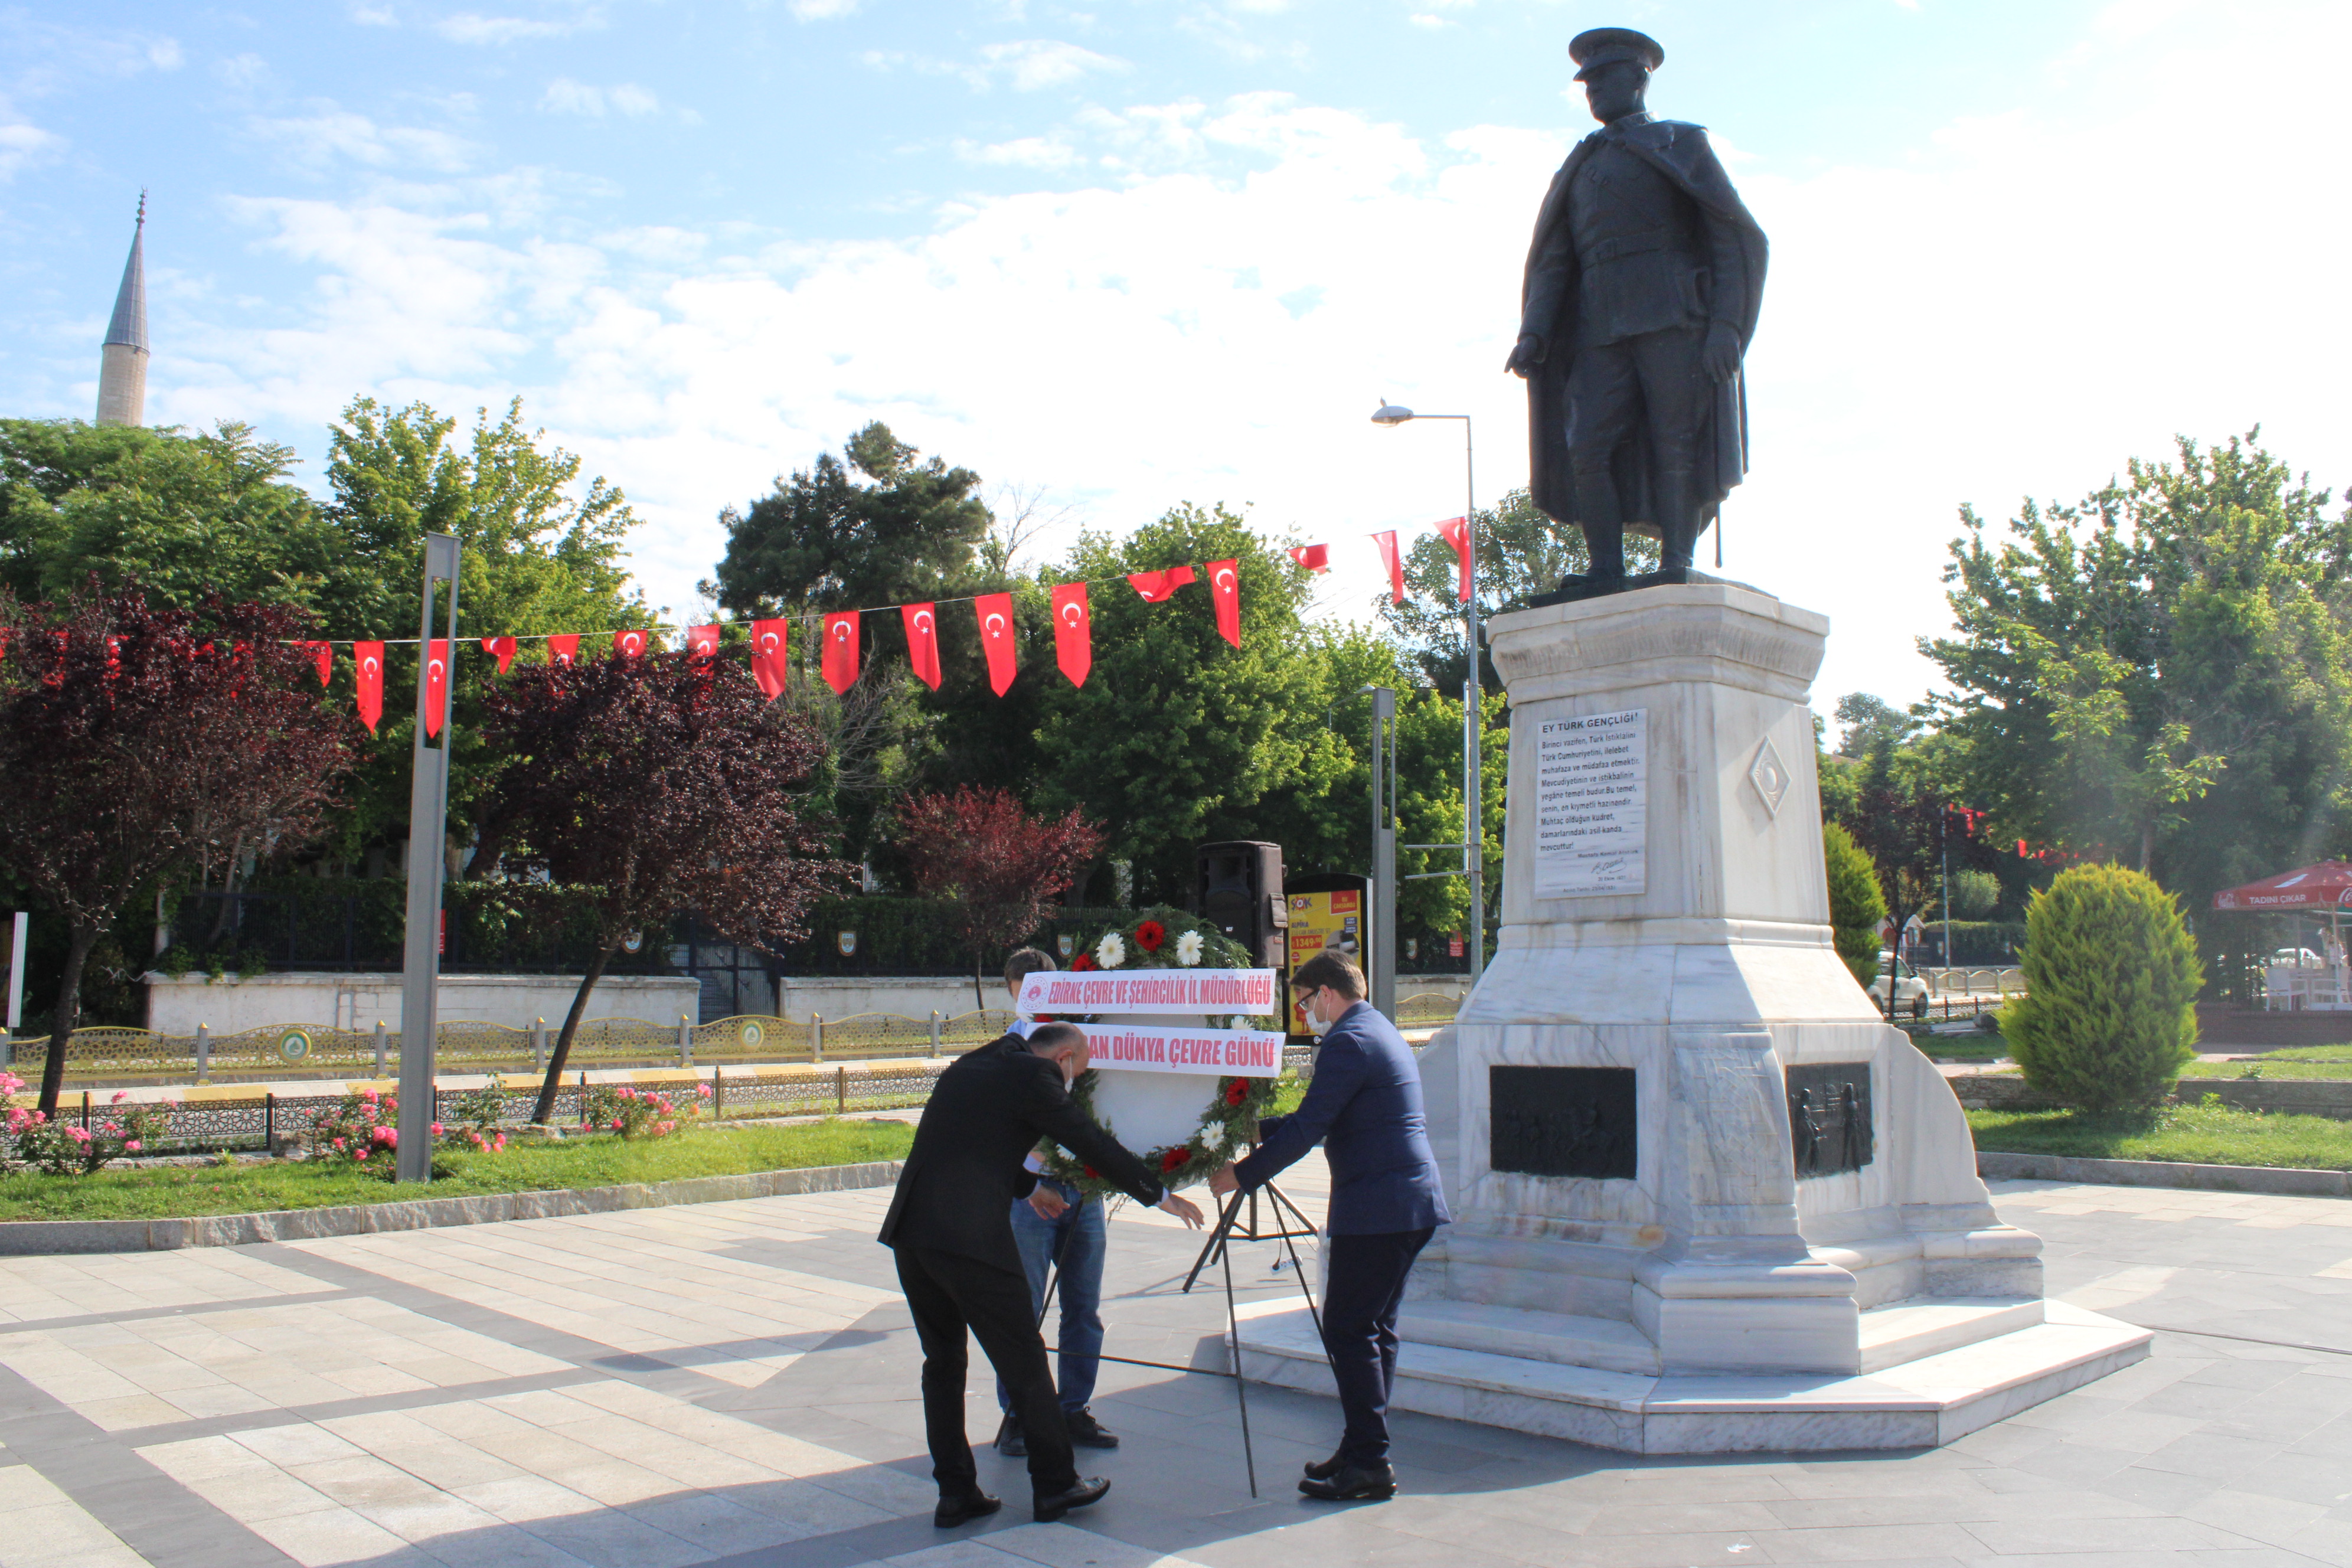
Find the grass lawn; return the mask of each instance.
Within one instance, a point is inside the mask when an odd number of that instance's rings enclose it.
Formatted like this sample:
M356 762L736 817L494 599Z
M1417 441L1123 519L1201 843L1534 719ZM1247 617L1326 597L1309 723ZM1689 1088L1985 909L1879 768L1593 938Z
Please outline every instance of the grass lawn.
M159 1218L268 1211L406 1199L579 1188L864 1163L901 1158L912 1141L912 1125L892 1121L828 1121L795 1126L695 1127L662 1141L627 1142L610 1135L553 1142L515 1142L499 1154L444 1150L435 1155L436 1179L429 1184L397 1184L321 1163L279 1162L226 1166L110 1168L82 1177L56 1177L31 1172L0 1178L0 1220Z
M1931 1059L1941 1062L1990 1063L2006 1058L2010 1053L2005 1038L1998 1035L1976 1034L1937 1037L1922 1031L1911 1036L1913 1044Z
M2279 1062L2326 1063L2352 1064L2352 1044L2333 1044L2311 1047L2288 1048L2260 1054L2263 1063Z
M2322 1117L2259 1113L2215 1106L2180 1105L2148 1115L2096 1118L2073 1111L2021 1111L1971 1110L1967 1112L1979 1151L2252 1166L2352 1169L2352 1123Z
M2189 1064L2180 1075L2185 1079L2236 1079L2343 1080L2352 1079L2352 1053L2336 1058L2284 1058L2288 1053L2270 1053L2250 1062L2201 1061Z

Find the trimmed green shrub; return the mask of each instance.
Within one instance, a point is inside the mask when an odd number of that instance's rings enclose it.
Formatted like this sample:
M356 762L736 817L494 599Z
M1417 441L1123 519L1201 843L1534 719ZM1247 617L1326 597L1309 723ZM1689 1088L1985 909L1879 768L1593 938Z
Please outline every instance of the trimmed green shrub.
M2000 883L1990 872L1963 869L1952 873L1949 879L1949 907L1954 914L1963 920L1980 920L1990 915L1998 905L2000 895Z
M2028 994L2002 1008L2000 1026L2029 1085L2090 1112L2151 1106L2166 1099L2183 1067L2193 1058L2197 1029L2193 1002L2202 984L2201 968L2175 900L2148 877L2116 865L2069 868L2030 901L2021 963Z
M1888 912L1874 862L1843 826L1825 824L1823 837L1831 924L1835 950L1861 985L1867 988L1879 973L1880 937L1877 931Z

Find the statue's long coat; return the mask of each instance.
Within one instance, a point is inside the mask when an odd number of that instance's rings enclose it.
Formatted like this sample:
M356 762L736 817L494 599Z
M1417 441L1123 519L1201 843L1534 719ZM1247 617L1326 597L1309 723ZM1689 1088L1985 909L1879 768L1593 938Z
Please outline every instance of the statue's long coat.
M1556 228L1568 223L1570 183L1611 131L1605 126L1580 141L1553 179L1538 214L1523 287L1521 330L1542 339L1547 356L1528 380L1532 498L1539 510L1566 525L1579 522L1568 451L1566 383L1577 334L1578 268L1572 245L1554 244ZM1767 259L1767 238L1740 200L1698 124L1653 120L1618 131L1627 147L1696 203L1704 214L1734 228L1746 260L1744 295L1734 316L1744 353L1757 325ZM1743 371L1717 387L1699 443L1699 518L1711 519L1747 468L1747 417ZM1646 435L1638 431L1618 452L1612 471L1623 516L1651 520L1652 466ZM1631 531L1655 535L1654 526Z

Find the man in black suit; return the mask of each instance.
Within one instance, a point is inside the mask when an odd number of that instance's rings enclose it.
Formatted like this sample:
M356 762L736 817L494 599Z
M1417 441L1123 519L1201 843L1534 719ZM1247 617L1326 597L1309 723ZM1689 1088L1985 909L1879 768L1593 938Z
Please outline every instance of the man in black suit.
M1139 1201L1200 1226L1200 1209L1166 1190L1143 1163L1100 1129L1070 1098L1067 1086L1088 1067L1087 1036L1075 1025L1045 1022L1024 1038L1011 1033L959 1059L942 1073L927 1104L878 1238L895 1250L898 1272L926 1357L921 1378L928 1441L940 1493L934 1523L946 1528L997 1510L1000 1500L981 1491L963 1423L970 1329L1003 1383L1024 1431L1036 1520L1049 1522L1102 1498L1110 1482L1079 1477L1009 1217L1012 1205L1036 1184L1023 1159L1042 1138L1050 1138Z

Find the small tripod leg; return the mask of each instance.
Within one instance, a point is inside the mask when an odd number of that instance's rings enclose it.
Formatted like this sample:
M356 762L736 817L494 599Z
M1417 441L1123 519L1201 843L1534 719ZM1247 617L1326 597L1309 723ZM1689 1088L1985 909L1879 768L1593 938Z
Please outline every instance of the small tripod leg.
M1237 1396L1250 1492L1254 1500L1259 1496L1255 1469L1254 1451L1246 1402L1246 1379L1244 1373L1234 1291L1230 1251L1227 1247L1223 1259L1233 1372Z

